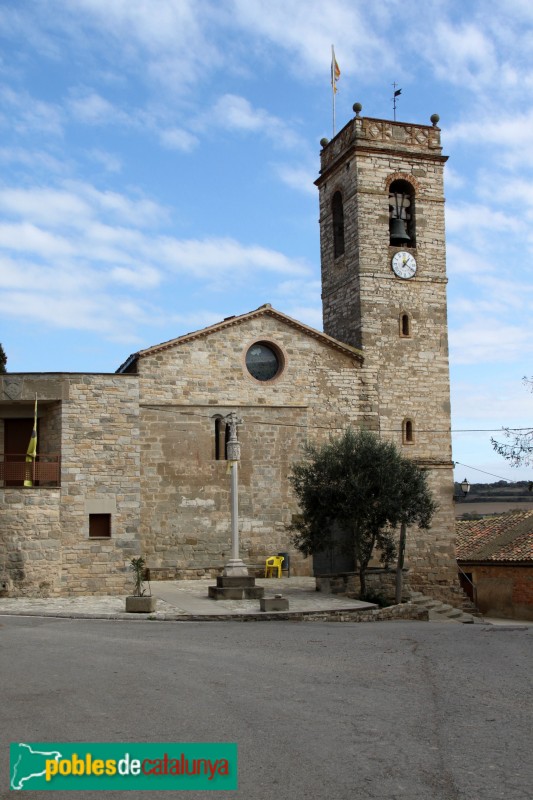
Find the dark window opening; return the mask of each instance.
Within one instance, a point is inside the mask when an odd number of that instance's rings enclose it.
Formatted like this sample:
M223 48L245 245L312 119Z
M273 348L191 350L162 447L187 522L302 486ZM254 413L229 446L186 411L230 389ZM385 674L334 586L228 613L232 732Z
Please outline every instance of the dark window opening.
M404 421L403 430L403 440L404 444L414 443L414 430L413 421L409 419Z
M389 191L389 223L390 245L395 246L399 246L416 247L415 213L415 195L413 187L406 180L395 180L391 185Z
M227 460L227 446L229 439L229 428L222 417L215 417L215 460Z
M334 259L344 254L345 250L344 231L344 222L343 203L341 193L337 191L333 196L332 201L333 236L334 244Z
M100 514L89 514L89 537L102 538L111 538L111 514L105 513Z
M405 313L400 316L400 326L401 336L405 337L409 337L411 334L411 327L409 314Z
M20 476L5 480L5 486L23 486L25 479L33 479L32 463L26 463L26 455L32 434L34 422L33 416L32 418L6 418L4 421L4 457L6 464L15 464L13 463L28 464L25 468L21 467L16 469L20 472ZM38 419L37 436L37 443L38 450L40 445L40 428ZM6 470L13 475L17 472L13 470ZM38 485L38 481L32 480L34 486Z

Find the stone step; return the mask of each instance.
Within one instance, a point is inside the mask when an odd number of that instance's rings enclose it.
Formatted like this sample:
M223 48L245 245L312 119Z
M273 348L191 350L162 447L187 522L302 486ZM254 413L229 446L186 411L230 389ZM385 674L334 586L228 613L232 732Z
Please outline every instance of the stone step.
M436 621L446 619L451 621L469 624L476 621L474 617L471 613L466 613L460 609L439 601L433 599L419 592L411 592L410 601L418 607L427 608L429 615L429 619Z

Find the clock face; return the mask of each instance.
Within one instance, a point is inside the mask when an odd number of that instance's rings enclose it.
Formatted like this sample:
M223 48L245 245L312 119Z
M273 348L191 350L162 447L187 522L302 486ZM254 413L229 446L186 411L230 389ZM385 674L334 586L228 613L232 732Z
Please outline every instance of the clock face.
M397 276L404 279L410 279L415 275L417 267L416 260L411 253L404 251L399 251L392 257L392 269Z

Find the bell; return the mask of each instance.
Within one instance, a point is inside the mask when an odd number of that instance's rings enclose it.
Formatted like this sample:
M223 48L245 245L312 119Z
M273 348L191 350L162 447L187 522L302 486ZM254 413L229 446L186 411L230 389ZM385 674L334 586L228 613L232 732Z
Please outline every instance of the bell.
M398 244L405 242L410 241L410 237L407 232L405 222L403 219L398 218L394 218L390 220L390 239L391 243Z

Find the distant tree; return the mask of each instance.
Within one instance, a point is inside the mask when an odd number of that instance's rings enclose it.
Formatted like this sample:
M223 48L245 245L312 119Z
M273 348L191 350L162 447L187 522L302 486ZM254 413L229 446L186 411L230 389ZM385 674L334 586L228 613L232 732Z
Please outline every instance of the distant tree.
M491 442L495 451L506 459L513 467L533 465L533 428L518 431L508 428L503 428L503 433L508 442L500 442L491 437ZM533 393L533 378L523 377L523 382Z
M390 563L396 555L394 530L401 526L398 573L401 577L406 526L413 524L428 529L436 507L427 483L427 474L412 461L403 457L392 442L382 440L372 432L348 429L343 435L320 447L307 446L305 460L293 466L289 478L299 502L301 514L292 521L293 543L305 556L326 550L334 544L336 528L347 534L361 586L361 597L366 596L366 572L375 547L381 549L381 562Z
M4 374L8 371L6 369L7 357L3 348L2 344L0 344L0 374Z

